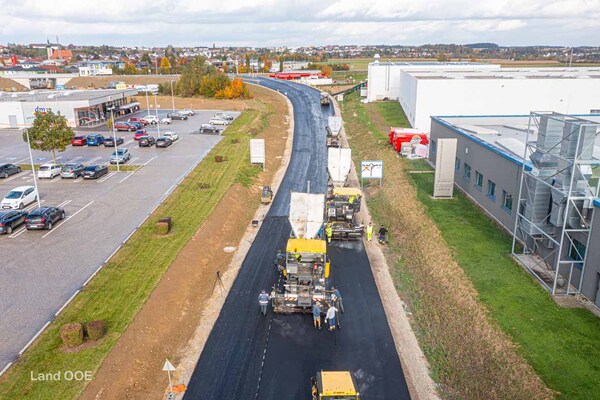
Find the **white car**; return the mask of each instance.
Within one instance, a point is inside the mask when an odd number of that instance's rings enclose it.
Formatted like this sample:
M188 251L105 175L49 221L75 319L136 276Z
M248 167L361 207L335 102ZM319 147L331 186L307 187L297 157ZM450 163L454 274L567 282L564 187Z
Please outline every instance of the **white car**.
M224 119L217 117L212 117L209 121L210 124L215 125L225 125L223 126L229 125L230 122Z
M214 117L230 121L233 121L234 117L227 113L221 112L216 114L215 113Z
M184 114L190 116L196 115L195 114L195 112L191 109L182 109L184 110L179 110L179 113Z
M22 209L26 206L36 201L38 197L38 194L34 186L22 186L13 189L5 196L1 203L1 209Z
M179 139L178 135L179 134L170 131L162 133L162 136L168 138L173 142L177 141Z
M172 123L172 119L169 117L165 117L160 120L161 125L162 124L167 124L167 125Z
M47 163L40 166L37 174L38 179L43 179L45 178L52 179L56 176L60 175L61 171L61 166L56 164L51 163Z
M148 115L142 118L145 120L149 123L153 125L159 124L158 123L159 119L158 118L156 115Z

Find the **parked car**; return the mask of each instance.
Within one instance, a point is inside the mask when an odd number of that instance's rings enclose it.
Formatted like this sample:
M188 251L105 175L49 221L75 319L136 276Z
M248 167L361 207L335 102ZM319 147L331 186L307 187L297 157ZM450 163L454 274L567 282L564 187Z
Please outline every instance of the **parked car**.
M142 123L138 122L129 122L127 123L136 127L136 129L143 129L144 127L144 125Z
M172 141L170 138L165 137L161 137L156 140L156 147L159 148L165 148L171 146L173 142Z
M87 145L87 137L82 135L76 135L78 136L74 136L71 142L72 146L83 146Z
M147 124L151 123L143 118L137 117L132 117L128 119L129 124L130 123L135 122L142 124L144 126L149 125Z
M174 112L174 113L167 114L167 117L171 118L173 120L187 120L188 118L188 116L184 114L182 114L178 112Z
M11 234L14 229L24 223L28 213L25 211L18 210L20 211L0 211L0 234Z
M26 228L27 230L38 229L42 229L51 230L54 225L65 218L65 212L63 208L57 207L43 207L41 208L37 208L32 211L28 215L25 220Z
M209 123L213 125L223 125L225 126L230 124L230 121L227 120L219 117L214 116L210 118Z
M114 126L117 131L133 131L137 130L136 126L133 125L126 122L117 122L119 123L115 123Z
M173 142L177 141L179 138L177 133L171 131L167 131L162 134L164 138L165 137L168 138Z
M138 130L134 135L134 140L139 140L140 137L147 136L148 134L146 130Z
M234 119L234 117L228 113L220 112L221 113L217 113L213 116L222 119L228 120L229 121L233 121Z
M56 176L60 175L61 170L61 166L56 164L50 163L46 163L48 164L44 164L39 167L37 175L38 179L43 179L45 178L52 179Z
M119 148L111 154L110 159L110 164L118 164L116 163L122 164L126 163L130 158L130 153L128 149L124 148Z
M92 165L85 167L85 168L83 172L83 178L86 179L96 179L108 173L108 169L106 166L102 165Z
M185 114L183 115L191 116L195 115L195 112L191 109L185 109L177 111L181 114Z
M90 146L98 146L104 143L104 136L100 134L91 134L87 136L87 145Z
M148 115L142 118L150 124L154 125L158 124L159 119L158 118L156 115Z
M1 203L2 209L22 209L26 206L37 200L38 194L34 186L22 186L13 189L5 196Z
M160 120L161 125L162 124L167 124L167 125L172 123L172 118L168 117L165 117Z
M199 131L201 132L199 133L205 133L216 134L220 133L220 129L215 126L211 124L202 124Z
M68 163L62 166L60 174L61 178L70 178L75 179L81 176L82 176L84 169L85 168L83 164L77 163Z
M14 164L0 164L0 177L7 178L11 175L16 174L21 172L21 168L18 166Z
M115 147L115 141L113 137L111 136L106 136L108 137L104 137L104 146L107 147ZM121 137L117 137L116 140L116 144L117 146L120 145L124 143L124 139Z
M150 147L155 144L156 144L156 140L153 136L149 135L145 136L143 136L139 138L138 143L139 147Z

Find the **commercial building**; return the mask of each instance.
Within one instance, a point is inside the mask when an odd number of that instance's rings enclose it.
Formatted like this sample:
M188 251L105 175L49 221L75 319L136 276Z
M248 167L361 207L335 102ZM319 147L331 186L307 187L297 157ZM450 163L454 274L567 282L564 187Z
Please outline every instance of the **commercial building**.
M430 162L435 165L438 139L453 138L458 140L454 170L455 185L509 232L514 236L513 256L546 288L554 295L581 293L600 308L600 205L598 194L598 178L600 174L600 115L572 115L546 112L507 116L466 116L432 117L430 136Z
M91 60L78 63L80 76L104 76L113 74L113 68L117 68L122 69L125 67L125 62L121 61L105 60Z
M135 89L115 89L113 90L84 90L62 91L36 91L21 93L0 93L0 128L20 128L31 126L36 112L43 113L50 111L65 116L70 127L101 125L105 122L112 107L117 113L128 113L135 109L139 109L139 104L132 101L131 97L139 92Z

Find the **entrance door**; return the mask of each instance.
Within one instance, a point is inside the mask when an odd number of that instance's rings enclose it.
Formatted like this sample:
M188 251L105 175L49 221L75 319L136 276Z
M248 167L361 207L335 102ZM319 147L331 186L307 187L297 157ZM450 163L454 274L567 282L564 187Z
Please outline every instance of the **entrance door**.
M9 124L10 128L15 129L17 128L17 119L16 115L10 115L8 116L9 120Z
M600 273L598 273L597 276L597 291L595 297L595 305L600 308Z

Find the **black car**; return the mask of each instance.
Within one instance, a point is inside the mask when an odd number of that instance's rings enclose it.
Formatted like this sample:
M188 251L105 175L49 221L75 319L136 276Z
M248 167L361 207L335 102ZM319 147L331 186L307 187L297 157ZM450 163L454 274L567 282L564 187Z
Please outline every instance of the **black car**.
M171 113L166 115L173 120L187 120L188 118L188 116L184 114L176 113Z
M63 208L57 207L44 207L40 208L37 208L32 211L28 215L25 220L27 230L38 229L44 229L51 230L54 224L65 218L65 213Z
M220 129L217 127L213 125L209 124L202 124L199 130L200 133L218 134L220 133Z
M83 172L83 178L86 179L96 179L108 173L108 169L107 166L101 165L93 165L85 167L85 168Z
M14 229L23 223L24 223L28 213L24 211L18 210L13 211L0 211L0 234L6 233L7 234L11 234Z
M115 147L114 139L111 135L110 137L105 137L104 140L104 146L107 147ZM116 144L117 146L122 144L124 143L124 139L121 137L117 137L116 140L117 143Z
M149 135L145 136L143 136L139 138L138 143L139 147L149 147L155 144L156 144L156 140L153 136Z
M16 174L21 172L21 168L18 166L14 164L1 164L0 167L0 177L7 178L11 175Z
M172 145L172 140L168 138L164 137L162 137L156 140L156 145L157 149L159 147L164 148L168 147Z

